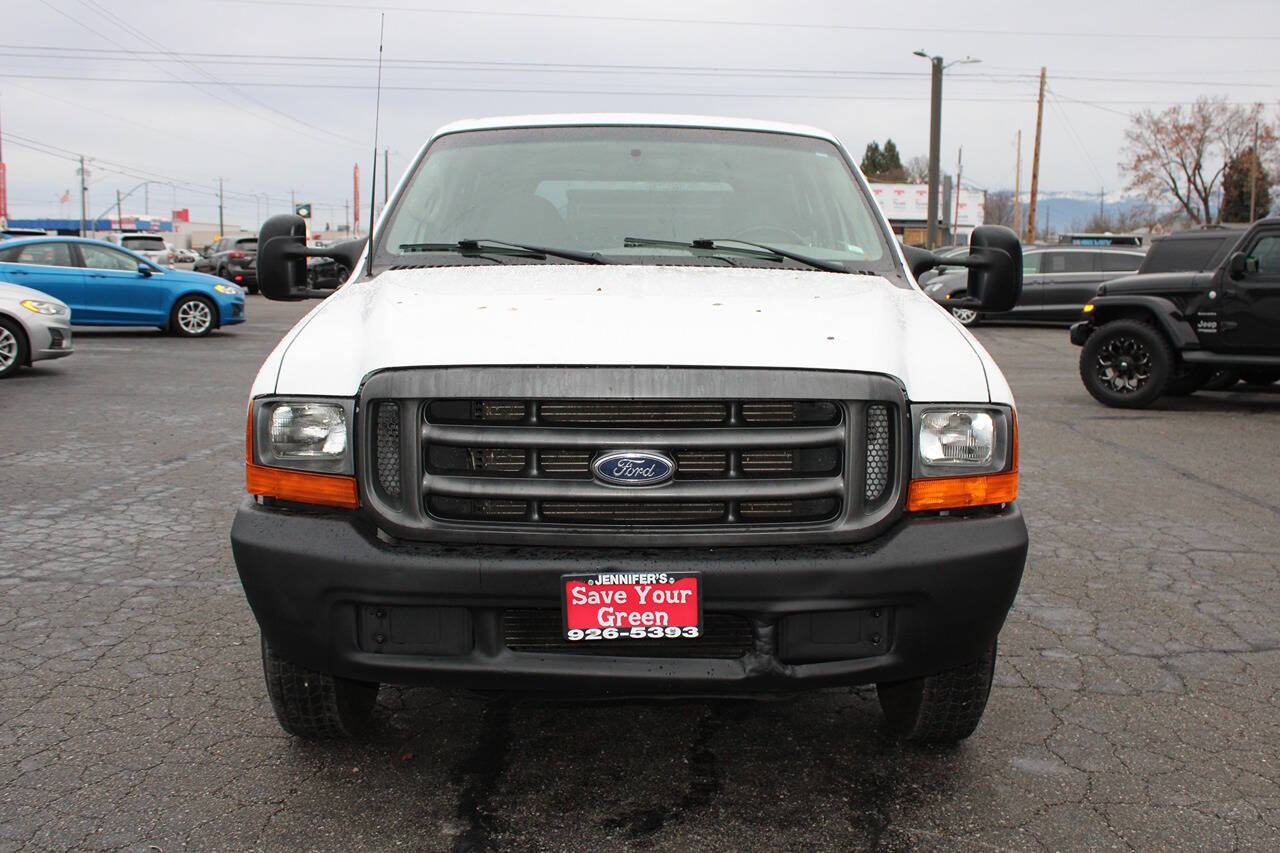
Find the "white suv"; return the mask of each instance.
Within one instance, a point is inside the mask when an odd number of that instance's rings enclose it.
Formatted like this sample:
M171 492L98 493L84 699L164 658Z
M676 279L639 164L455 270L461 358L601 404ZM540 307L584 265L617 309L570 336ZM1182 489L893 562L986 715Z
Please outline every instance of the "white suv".
M252 384L248 428L246 499L231 530L235 561L261 630L268 689L282 727L304 737L348 736L361 729L383 681L565 694L738 694L875 683L891 726L910 740L955 741L973 732L987 702L999 633L1023 572L1028 535L1017 505L1017 425L1012 394L995 363L973 337L919 289L914 276L936 263L927 252L905 257L846 150L825 131L774 123L674 116L553 116L464 122L442 128L417 155L376 228L370 258L358 244L307 248L302 218L269 219L260 233L259 280L269 299L304 296L306 257L331 256L356 271L347 286L318 305L275 347ZM1006 311L1021 290L1021 247L1007 228L977 228L968 257L972 306Z

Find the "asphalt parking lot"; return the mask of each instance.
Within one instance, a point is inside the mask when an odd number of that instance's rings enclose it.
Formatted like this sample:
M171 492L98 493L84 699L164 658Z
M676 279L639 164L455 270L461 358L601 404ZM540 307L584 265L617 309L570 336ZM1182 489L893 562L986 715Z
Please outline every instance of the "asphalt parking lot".
M1076 352L1061 329L979 328L1019 397L1022 443L1022 503L1031 531L1031 554L1023 587L1002 638L996 687L979 733L955 751L909 749L882 740L873 690L834 691L763 702L693 702L576 705L501 701L424 689L383 689L374 738L361 744L307 745L282 734L272 715L261 677L257 631L232 565L227 531L242 491L242 447L247 389L261 359L308 306L249 298L248 323L200 340L179 340L151 331L77 332L75 356L24 371L0 386L0 848L540 848L1133 848L1277 849L1280 840L1280 387L1198 395L1137 413L1104 409L1087 396L1076 374Z

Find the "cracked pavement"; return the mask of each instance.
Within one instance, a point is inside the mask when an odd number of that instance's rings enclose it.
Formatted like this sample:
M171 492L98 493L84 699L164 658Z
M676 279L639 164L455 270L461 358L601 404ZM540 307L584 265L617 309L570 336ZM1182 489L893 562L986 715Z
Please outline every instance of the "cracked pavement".
M977 734L957 750L912 750L882 739L873 689L835 690L765 701L636 702L577 705L384 687L372 738L359 744L308 745L284 735L275 724L262 680L257 630L234 573L227 532L242 489L242 447L246 391L261 359L308 306L250 299L247 324L192 342L145 331L77 332L75 356L23 370L0 390L0 849L35 848L542 848L1130 848L1277 849L1280 845L1280 501L1280 385L1183 398L1138 413L1104 409L1087 396L1076 374L1077 354L1062 329L983 327L977 331L1009 376L1020 405L1023 508L1032 534L1028 571L1003 635L992 698Z

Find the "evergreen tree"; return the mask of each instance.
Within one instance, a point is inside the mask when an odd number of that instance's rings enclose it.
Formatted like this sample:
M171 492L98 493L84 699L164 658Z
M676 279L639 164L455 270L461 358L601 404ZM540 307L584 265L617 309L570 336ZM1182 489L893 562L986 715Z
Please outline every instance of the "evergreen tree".
M883 170L884 155L877 140L872 142L867 144L861 164L861 170L869 179L873 179L877 175Z
M902 164L899 151L892 139L887 139L883 150L877 141L870 142L866 147L861 166L863 172L869 180L887 182L903 182L907 180L907 173Z
M1249 222L1251 187L1254 177L1253 170L1256 162L1256 194L1254 198L1255 219L1265 217L1271 209L1271 200L1269 188L1270 180L1268 173L1256 157L1253 148L1249 147L1242 151L1228 163L1223 176L1223 195L1220 219L1225 222Z

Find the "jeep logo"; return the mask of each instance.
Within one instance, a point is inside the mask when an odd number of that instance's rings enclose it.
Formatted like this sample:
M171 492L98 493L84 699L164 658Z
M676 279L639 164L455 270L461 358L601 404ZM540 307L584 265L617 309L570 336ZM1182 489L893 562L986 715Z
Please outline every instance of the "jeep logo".
M613 485L630 486L648 486L660 484L671 478L675 472L675 463L672 458L662 453L650 451L613 451L605 454L597 458L592 465L593 474L597 480Z

